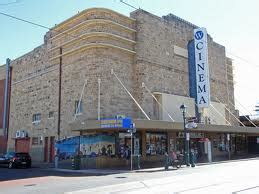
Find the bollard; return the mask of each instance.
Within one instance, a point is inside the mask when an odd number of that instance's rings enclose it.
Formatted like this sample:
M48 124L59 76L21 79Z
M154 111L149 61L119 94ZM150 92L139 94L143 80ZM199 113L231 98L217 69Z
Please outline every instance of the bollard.
M72 157L72 161L71 165L73 170L75 170L75 157Z
M137 169L139 170L141 168L140 165L140 155L138 153L137 158Z
M54 164L55 164L55 168L58 168L58 162L59 158L58 155L55 155L55 159Z
M195 167L195 156L194 152L191 152L190 155L190 161L191 167Z
M74 163L74 169L76 170L80 170L80 165L81 161L80 156L75 156Z
M169 157L167 153L165 153L165 170L168 170L169 166Z

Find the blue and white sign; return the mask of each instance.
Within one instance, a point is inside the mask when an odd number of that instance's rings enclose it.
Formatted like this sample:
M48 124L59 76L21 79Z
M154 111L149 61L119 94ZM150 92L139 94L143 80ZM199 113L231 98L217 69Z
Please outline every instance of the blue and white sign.
M195 61L196 77L197 97L197 104L199 108L201 108L208 107L210 103L210 94L209 73L208 56L207 37L207 33L205 28L199 28L194 30L194 39Z
M101 122L101 128L120 128L127 129L131 128L132 123L132 119L130 118L109 118L105 119L102 119Z

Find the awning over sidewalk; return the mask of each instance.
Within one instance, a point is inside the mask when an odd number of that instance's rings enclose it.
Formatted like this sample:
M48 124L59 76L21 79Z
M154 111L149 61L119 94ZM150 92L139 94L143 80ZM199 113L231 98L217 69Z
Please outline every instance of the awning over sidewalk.
M183 131L183 123L179 122L173 122L157 120L134 119L133 119L133 121L135 124L136 128L141 130L160 131ZM194 129L189 129L190 132L196 132L194 131L201 132L211 132L232 133L236 133L259 134L259 128L251 127L232 126L222 125L200 124L198 124L198 127ZM87 120L82 122L77 120L78 121L75 121L69 125L71 130L74 131L88 132L97 131L118 130L123 130L120 128L102 128L100 120Z

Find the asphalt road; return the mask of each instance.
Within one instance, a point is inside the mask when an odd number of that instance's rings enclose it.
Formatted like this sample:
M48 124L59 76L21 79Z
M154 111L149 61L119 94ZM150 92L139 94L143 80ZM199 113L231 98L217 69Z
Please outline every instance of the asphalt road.
M76 173L57 172L49 170L37 168L27 169L9 169L0 167L0 194L45 194L49 193L53 194L70 193L78 194L83 193L129 193L181 193L185 194L194 193L238 193L236 194L254 193L259 194L259 176L258 169L259 159L252 159L254 160L240 161L200 166L193 168L182 168L178 170L171 170L167 171L155 169L154 171L149 171L96 176L91 176L86 174Z

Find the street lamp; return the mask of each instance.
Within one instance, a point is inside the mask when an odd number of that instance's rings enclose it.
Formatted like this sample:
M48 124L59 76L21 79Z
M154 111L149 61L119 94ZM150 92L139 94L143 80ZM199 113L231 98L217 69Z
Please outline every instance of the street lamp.
M180 107L180 109L183 115L184 132L185 142L184 156L186 165L189 166L190 166L189 159L189 142L190 136L189 138L189 133L187 133L186 122L186 117L185 115L187 108L183 103Z

